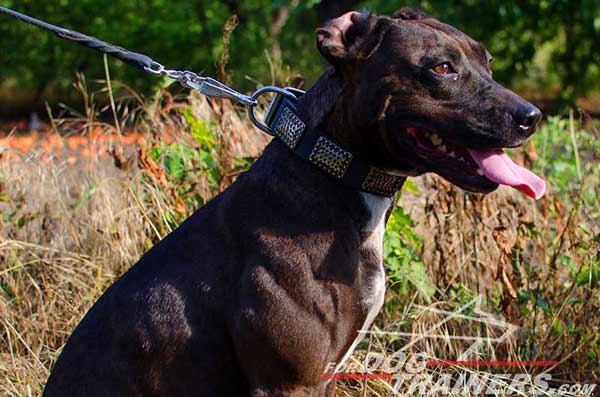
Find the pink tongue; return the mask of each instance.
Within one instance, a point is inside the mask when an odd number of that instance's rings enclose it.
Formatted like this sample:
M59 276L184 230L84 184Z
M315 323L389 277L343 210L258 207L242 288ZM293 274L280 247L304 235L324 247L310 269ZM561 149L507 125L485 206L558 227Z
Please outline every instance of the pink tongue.
M546 189L546 185L545 181L530 171L514 163L511 158L502 151L490 150L478 150L468 149L469 153L484 173L487 178L496 183L513 187L534 199L540 199L544 194Z

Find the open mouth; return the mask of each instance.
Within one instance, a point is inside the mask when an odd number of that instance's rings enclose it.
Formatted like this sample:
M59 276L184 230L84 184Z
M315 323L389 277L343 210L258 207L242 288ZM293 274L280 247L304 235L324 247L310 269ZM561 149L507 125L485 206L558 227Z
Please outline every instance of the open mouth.
M429 168L451 182L467 190L485 193L492 191L500 184L512 187L537 200L544 195L546 187L545 181L527 169L515 163L509 156L499 149L475 149L449 142L438 134L416 128L410 127L405 129L406 135L416 151L417 156L424 160Z

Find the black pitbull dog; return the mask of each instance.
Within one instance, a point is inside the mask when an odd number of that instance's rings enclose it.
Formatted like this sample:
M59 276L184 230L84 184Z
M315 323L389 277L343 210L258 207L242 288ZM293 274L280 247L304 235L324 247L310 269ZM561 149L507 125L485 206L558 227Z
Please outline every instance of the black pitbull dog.
M274 139L254 165L229 188L185 221L179 228L148 252L99 299L74 331L53 370L45 390L45 397L142 396L324 396L334 390L321 376L334 363L339 366L352 352L359 329L368 328L384 302L385 280L382 258L383 230L394 199L348 187L309 162L295 155L281 139ZM524 144L542 117L539 110L493 80L489 52L480 44L459 31L417 11L403 9L392 17L353 12L338 18L317 31L318 50L332 66L300 101L300 112L309 130L317 130L386 174L401 178L432 172L469 191L486 193L495 190L499 183L512 186L536 198L543 194L544 182L511 161L500 149Z

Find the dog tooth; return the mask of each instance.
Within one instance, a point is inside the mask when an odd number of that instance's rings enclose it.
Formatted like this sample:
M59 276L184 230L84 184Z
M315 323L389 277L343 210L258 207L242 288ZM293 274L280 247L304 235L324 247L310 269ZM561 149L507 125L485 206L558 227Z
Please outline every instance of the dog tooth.
M453 151L449 153L449 157L453 158L457 158L456 157L455 151L454 153Z
M484 174L483 170L482 170L478 168L477 170L477 174L481 176L484 176Z
M447 150L446 146L445 145L441 145L440 147L439 145L439 150L443 152L446 152Z
M464 157L460 157L459 160L460 161L465 161L465 158Z

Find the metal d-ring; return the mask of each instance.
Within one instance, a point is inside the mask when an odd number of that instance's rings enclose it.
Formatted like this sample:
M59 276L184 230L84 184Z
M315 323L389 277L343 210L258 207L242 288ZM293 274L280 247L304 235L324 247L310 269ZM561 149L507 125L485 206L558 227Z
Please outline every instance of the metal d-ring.
M248 116L253 124L258 128L264 132L272 136L276 136L275 135L274 131L267 125L257 119L255 115L254 110L258 102L258 98L263 95L267 93L275 93L277 98L278 94L279 95L283 96L292 101L297 101L298 97L293 93L284 88L277 87L273 86L266 86L256 91L251 97L252 100L254 100L254 104L248 105Z

